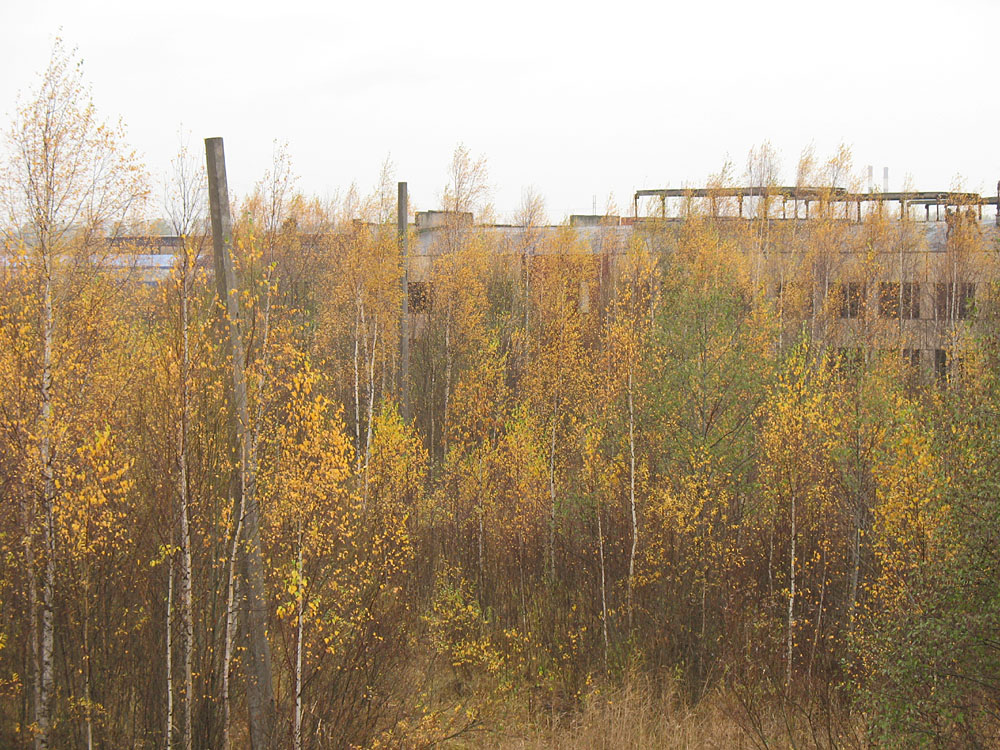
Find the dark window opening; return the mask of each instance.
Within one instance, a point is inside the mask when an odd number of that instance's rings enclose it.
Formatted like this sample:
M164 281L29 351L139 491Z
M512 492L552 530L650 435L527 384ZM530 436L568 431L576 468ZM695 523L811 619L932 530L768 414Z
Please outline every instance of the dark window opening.
M861 348L849 347L844 347L836 349L836 356L834 364L836 369L844 374L853 376L859 374L862 368L863 360L863 354Z
M903 319L915 320L921 318L920 301L920 294L919 283L911 282L904 282L901 286L901 315Z
M879 287L879 302L880 316L884 318L911 320L920 318L919 284L911 282L880 282Z
M936 283L935 288L935 320L961 320L968 319L972 313L975 301L975 283Z
M879 285L879 309L881 318L889 318L898 319L900 316L900 284L897 282L881 282Z
M948 359L946 350L942 349L934 349L934 368L935 374L940 381L946 381L948 376Z
M853 319L860 318L862 314L864 301L866 294L866 289L864 284L860 282L850 282L839 285L841 294L839 316L846 319Z
M432 300L432 290L430 282L411 281L407 283L408 291L408 311L411 313L425 313L430 309Z

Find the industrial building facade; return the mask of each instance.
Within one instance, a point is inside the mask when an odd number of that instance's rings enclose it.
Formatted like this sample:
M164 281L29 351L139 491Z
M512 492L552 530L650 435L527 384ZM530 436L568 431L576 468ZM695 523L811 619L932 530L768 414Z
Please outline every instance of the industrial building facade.
M582 314L608 293L604 287L629 244L640 239L652 252L669 255L680 244L685 226L696 221L725 236L735 252L742 254L754 277L752 287L771 301L785 342L807 333L814 342L848 362L871 356L875 351L894 352L924 373L948 378L973 328L976 316L992 298L993 283L1000 280L995 209L998 200L967 193L856 194L812 189L775 188L770 194L757 188L732 188L725 190L637 191L633 216L572 216L567 224L594 257L584 278L570 282ZM418 213L409 234L417 236L408 260L411 316L426 314L433 299L433 270L437 258L456 242L441 240L447 233L485 233L494 252L506 258L513 274L547 244L539 239L566 227L473 226L470 215L453 218L442 212ZM652 199L651 211L640 213L640 198Z
M897 351L906 362L945 378L973 328L973 323L1000 277L996 199L965 193L852 194L842 190L733 188L706 189L637 191L632 216L572 216L566 224L555 226L476 225L471 214L439 211L416 212L413 223L403 207L397 231L406 217L405 243L399 243L406 258L406 333L412 341L433 308L435 268L444 256L475 238L514 276L524 276L529 265L546 252L546 238L561 231L574 235L578 254L583 254L581 278L567 281L581 313L588 313L608 297L619 260L633 243L642 242L651 252L667 256L679 246L685 230L695 221L721 235L753 272L752 288L772 302L783 340L790 341L806 332L817 345L836 351L847 361L869 356L874 351ZM175 256L176 238L139 238L135 248L143 277L150 281L168 274ZM640 212L640 200L647 200L647 212Z

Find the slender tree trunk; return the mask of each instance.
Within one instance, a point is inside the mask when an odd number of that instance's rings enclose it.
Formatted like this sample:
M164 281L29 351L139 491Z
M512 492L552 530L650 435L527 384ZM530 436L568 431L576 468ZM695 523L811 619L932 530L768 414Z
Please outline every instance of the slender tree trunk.
M28 610L28 656L26 664L30 689L26 694L26 701L30 699L30 705L26 705L25 718L22 727L22 734L26 733L28 724L37 721L37 712L40 700L39 636L38 631L38 597L33 538L36 519L36 510L34 493L21 495L21 510L23 534L22 545L24 553L27 582ZM26 720L30 715L31 721Z
M84 744L87 750L93 750L93 724L91 696L91 683L92 679L91 668L91 657L89 623L89 565L84 575L83 594L84 598L83 631L84 679Z
M295 689L295 704L293 750L301 750L302 746L302 667L303 633L304 595L303 568L303 539L302 526L300 520L298 532L298 555L297 566L299 579L297 583L297 621L296 644Z
M228 563L225 631L224 636L224 649L222 669L222 690L223 730L222 749L228 750L230 746L230 678L233 647L237 625L237 566L243 526L244 505L242 495L237 516L234 520L234 526Z
M376 315L374 323L373 339L370 352L370 359L368 369L368 391L367 420L364 457L364 487L362 508L366 509L367 505L369 486L369 469L371 453L375 391L375 371L376 353L378 338L378 319Z
M433 465L434 458L436 431L436 420L435 415L436 395L435 391L436 385L436 369L433 356L431 357L430 368L429 410L430 414L430 439L429 444L430 448L429 453L431 462Z
M484 522L486 489L485 485L484 470L484 449L481 447L479 451L478 470L478 486L479 490L478 497L478 530L477 534L478 558L478 581L480 593L485 591L484 541Z
M701 578L700 617L699 641L704 651L704 642L706 630L707 614L707 570L702 570L700 573ZM702 659L702 664L704 663L704 659Z
M446 318L445 341L445 382L444 409L442 423L442 459L447 453L448 431L448 424L450 400L450 394L452 379L452 355L450 343L450 339L451 317L449 312Z
M786 692L790 693L791 689L792 677L794 634L795 621L794 616L794 603L796 592L796 505L794 492L791 497L791 523L790 554L789 568L790 572L790 584L787 605L787 627L786 658L787 662L786 673Z
M173 714L173 699L172 620L174 604L173 599L173 589L174 571L173 552L168 556L168 581L165 626L165 649L166 671L165 685L166 699L166 712L164 732L164 750L172 750L172 732L174 719Z
M860 559L860 547L861 525L858 511L856 506L855 511L855 520L853 537L851 547L851 565L848 608L849 606L849 627L853 633L857 602L857 595L859 583Z
M520 586L520 596L522 623L523 630L527 633L527 618L524 574L524 544L522 536L518 532L518 567Z
M553 409L553 416L551 428L549 465L550 511L550 536L549 540L550 556L550 583L554 584L556 579L555 546L556 515L557 513L554 474L555 448L557 411L558 407Z
M778 352L784 352L783 331L785 322L784 317L785 298L787 295L784 282L784 268L782 267L779 277L778 321Z
M383 336L382 353L382 357L383 367L381 368L380 385L380 392L384 395L387 391L388 379L390 366L390 362L387 350L387 344L388 336Z
M773 568L774 546L774 523L772 522L770 526L769 533L768 564L767 572L768 576L768 589L769 597L773 597L774 593Z
M181 641L181 654L184 686L183 691L182 749L191 750L193 743L193 706L195 698L193 679L193 630L192 557L190 537L190 526L188 520L188 504L185 496L181 510L181 565L180 576L182 620ZM182 483L186 478L186 472L182 472Z
M601 594L602 618L602 629L604 652L604 663L605 675L607 676L609 672L609 651L608 618L606 588L606 580L605 557L602 516L602 508L598 499L597 512L599 551Z
M188 436L190 420L190 396L189 387L190 365L189 318L190 250L185 240L184 249L181 307L182 350L181 375L181 418L179 428L179 472L180 576L182 620L181 645L181 656L184 682L183 701L182 750L192 750L193 739L192 718L195 695L193 683L193 602L192 589L193 585L188 476Z
M524 295L524 305L523 326L526 333L529 328L530 292L530 277L532 257L531 251L525 253Z
M822 555L822 564L821 587L819 600L817 606L813 640L808 671L808 680L811 686L811 681L813 666L815 660L822 624L822 617L825 601L825 592L827 572L827 557L826 550L824 547Z
M52 449L53 418L52 397L52 363L54 339L54 321L51 270L50 264L46 269L43 306L43 361L40 414L40 454L42 486L43 544L45 559L42 587L42 607L40 669L40 688L35 720L37 731L35 744L38 750L46 750L49 746L49 735L51 727L51 706L53 691L54 602L55 551L54 506L56 493Z
M635 451L634 428L633 375L630 363L628 374L629 437L630 463L630 473L629 477L630 489L631 528L632 533L627 590L628 629L631 635L633 625L633 598L635 562L638 540L638 530L635 488Z
M363 453L361 449L361 426L360 385L360 348L361 322L363 318L363 306L359 303L356 315L355 326L353 363L354 367L355 437L355 444L357 452L357 470L360 474Z

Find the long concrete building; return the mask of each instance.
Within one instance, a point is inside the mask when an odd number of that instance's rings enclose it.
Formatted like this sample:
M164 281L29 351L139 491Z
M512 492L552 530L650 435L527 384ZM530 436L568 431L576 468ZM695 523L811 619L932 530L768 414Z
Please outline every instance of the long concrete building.
M578 281L580 310L586 313L605 292L619 257L638 239L655 252L669 252L678 245L687 221L713 222L717 231L732 236L734 252L742 252L755 273L755 288L772 299L784 333L792 337L806 326L814 339L852 359L872 349L899 350L904 359L943 376L958 353L977 310L1000 277L997 198L955 192L853 193L837 188L733 187L721 188L639 190L634 196L632 216L571 216L565 225L536 227L474 224L472 215L437 211L417 212L408 226L407 277L411 336L433 303L435 268L440 259L469 236L486 237L490 251L505 259L513 274L531 257L546 252L546 238L560 232L572 232L579 252L589 255L590 272ZM117 242L134 248L138 278L151 283L166 276L176 261L177 237L119 238Z

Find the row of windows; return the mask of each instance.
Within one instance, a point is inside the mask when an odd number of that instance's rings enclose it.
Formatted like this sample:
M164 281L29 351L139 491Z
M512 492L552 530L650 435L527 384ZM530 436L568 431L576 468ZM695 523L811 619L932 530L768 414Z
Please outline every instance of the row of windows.
M432 282L422 281L408 281L407 288L408 292L407 299L409 313L425 313L432 309L433 305L434 291ZM591 308L590 287L586 282L581 282L575 286L571 285L567 290L568 298L581 314L588 314Z
M921 285L916 282L879 282L877 290L877 308L880 318L914 320L923 318L921 306ZM927 318L938 320L967 319L973 311L975 298L975 283L937 283L933 285L933 308ZM868 298L868 286L862 282L846 282L830 286L829 294L836 295L838 314L840 318L849 319L861 318L865 313L865 302ZM779 285L778 295L783 299L791 291L790 285ZM809 314L813 313L812 296L807 292L805 301Z
M941 380L946 380L962 366L962 359L953 357L946 349L933 349L933 366L935 375ZM859 370L864 360L862 349L854 347L841 347L836 350L836 364L847 372ZM920 367L922 350L905 348L900 351L903 363L915 369Z
M922 318L920 283L915 282L880 282L878 286L877 307L879 316L888 319L918 320ZM929 318L936 320L965 320L971 315L975 300L975 283L935 283L933 287L933 309ZM868 286L862 282L846 282L830 286L829 294L836 295L838 316L845 319L861 318L865 312L865 302L868 297ZM408 308L410 313L420 313L429 311L432 301L432 286L430 282L410 281L408 285ZM581 312L589 312L589 293L581 282L578 301ZM792 285L783 284L778 287L779 298L783 299L792 292ZM807 290L805 302L809 314L813 313L812 296Z

